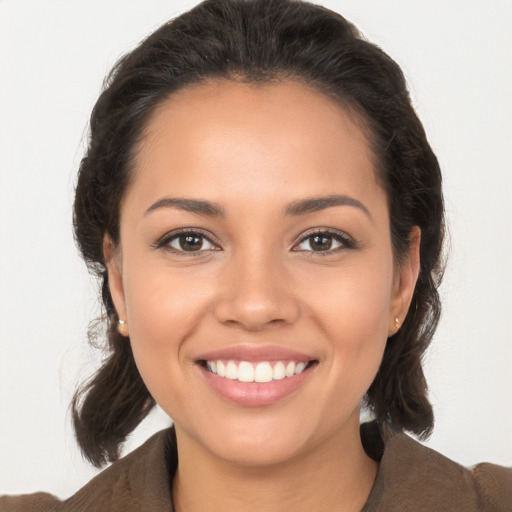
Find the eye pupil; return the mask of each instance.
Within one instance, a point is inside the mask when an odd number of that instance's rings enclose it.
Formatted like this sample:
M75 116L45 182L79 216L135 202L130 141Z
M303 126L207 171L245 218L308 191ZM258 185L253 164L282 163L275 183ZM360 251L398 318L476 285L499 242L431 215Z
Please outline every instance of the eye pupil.
M203 240L201 236L186 234L188 235L183 235L179 237L179 244L181 249L185 251L196 251L202 249Z
M316 235L311 238L310 244L311 248L315 251L325 251L331 249L332 245L332 237L323 235Z

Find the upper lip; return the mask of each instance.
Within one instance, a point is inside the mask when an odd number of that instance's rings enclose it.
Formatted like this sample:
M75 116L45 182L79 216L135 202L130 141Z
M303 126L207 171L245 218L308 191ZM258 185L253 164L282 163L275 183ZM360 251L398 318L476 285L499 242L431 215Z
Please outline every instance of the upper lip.
M199 355L195 358L198 361L234 360L253 362L258 361L285 361L308 362L316 359L307 354L276 345L260 346L236 345L220 349L206 352Z

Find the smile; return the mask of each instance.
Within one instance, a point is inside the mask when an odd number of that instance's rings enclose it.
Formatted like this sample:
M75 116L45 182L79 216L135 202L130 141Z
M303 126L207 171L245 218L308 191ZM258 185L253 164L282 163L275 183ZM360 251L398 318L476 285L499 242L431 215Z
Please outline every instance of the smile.
M213 374L226 379L235 380L246 383L266 383L280 380L294 376L302 373L310 363L294 361L262 361L258 362L238 361L232 360L226 361L220 360L209 360L204 362L206 369Z
M259 346L235 345L197 355L194 361L197 368L208 386L215 394L223 399L244 407L255 407L264 406L276 403L303 388L317 374L316 370L320 362L312 353L297 352L288 348L276 345Z

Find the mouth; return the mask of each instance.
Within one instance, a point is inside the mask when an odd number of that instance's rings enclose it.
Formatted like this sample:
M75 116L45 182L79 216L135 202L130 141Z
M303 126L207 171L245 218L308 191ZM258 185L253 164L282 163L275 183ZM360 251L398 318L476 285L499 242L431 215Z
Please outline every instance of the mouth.
M228 360L216 359L209 359L207 360L199 360L198 364L208 372L221 378L247 383L258 383L262 384L291 378L299 375L319 363L317 360L304 361L293 360L261 361Z
M308 359L302 355L293 356L289 353L278 358L268 355L265 359L246 352L237 354L231 353L228 359L225 354L217 354L196 360L196 366L200 371L209 387L217 396L243 407L255 407L266 406L276 403L303 388L316 372L312 371L318 366L319 361L315 359Z
M232 403L245 407L254 407L270 405L279 401L303 388L312 380L320 361L311 354L300 352L278 345L254 346L241 344L203 353L198 355L194 362L208 387L218 396Z

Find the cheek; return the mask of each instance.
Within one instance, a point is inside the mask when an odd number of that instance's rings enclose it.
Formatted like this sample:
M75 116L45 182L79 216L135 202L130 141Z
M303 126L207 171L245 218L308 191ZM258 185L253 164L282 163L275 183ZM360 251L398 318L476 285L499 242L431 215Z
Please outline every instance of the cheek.
M346 335L355 342L372 338L371 334L387 337L389 314L391 303L393 283L393 263L390 256L383 255L379 258L368 258L364 261L338 269L334 272L316 273L310 281L316 284L307 291L304 287L304 293L309 295L307 303L314 311L314 315L324 327L328 331L332 334Z
M181 396L176 390L183 381L183 372L187 370L186 342L193 334L206 312L211 301L210 292L203 284L204 280L196 280L192 283L191 279L153 265L149 271L144 269L142 264L126 267L125 296L130 338L136 364L143 379L154 398L162 405L174 397Z
M125 292L127 312L130 323L130 334L144 339L145 344L158 343L163 340L173 345L193 327L206 308L211 298L211 287L207 285L209 279L202 279L199 272L189 271L175 272L159 262L154 262L146 268L141 264L135 263L126 269Z
M310 292L309 304L311 316L321 328L329 342L327 349L330 355L326 359L331 362L332 378L337 381L352 381L352 388L362 396L372 382L379 367L387 341L393 282L393 263L390 257L383 256L356 268L346 268L323 279L317 275L316 285Z

